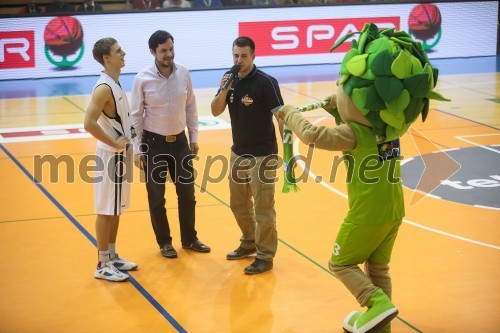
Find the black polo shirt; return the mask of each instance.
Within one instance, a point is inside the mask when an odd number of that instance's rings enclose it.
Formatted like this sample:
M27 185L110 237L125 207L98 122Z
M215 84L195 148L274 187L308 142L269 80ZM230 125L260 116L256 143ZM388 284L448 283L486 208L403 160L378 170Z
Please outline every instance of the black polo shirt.
M272 110L283 105L283 101L277 80L273 77L260 70L254 65L253 69L246 77L242 78L237 77L227 95L226 101L229 109L231 121L233 141L232 151L238 155L242 155L265 156L273 154L277 154L278 150L273 118Z

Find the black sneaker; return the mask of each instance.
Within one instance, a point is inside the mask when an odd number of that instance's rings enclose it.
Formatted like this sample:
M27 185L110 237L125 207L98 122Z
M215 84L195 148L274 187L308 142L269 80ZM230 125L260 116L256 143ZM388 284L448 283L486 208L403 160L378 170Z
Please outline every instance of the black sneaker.
M233 260L242 259L247 257L251 255L256 253L256 249L255 248L251 249L247 249L243 248L240 246L234 251L228 254L227 254L226 258L229 260Z
M256 257L255 261L244 269L245 274L251 275L256 274L262 273L266 271L271 270L273 267L273 261L271 260L268 261L257 258Z
M160 250L162 255L165 257L170 258L177 258L177 253L175 249L173 248L171 244L165 244L167 245L163 245Z

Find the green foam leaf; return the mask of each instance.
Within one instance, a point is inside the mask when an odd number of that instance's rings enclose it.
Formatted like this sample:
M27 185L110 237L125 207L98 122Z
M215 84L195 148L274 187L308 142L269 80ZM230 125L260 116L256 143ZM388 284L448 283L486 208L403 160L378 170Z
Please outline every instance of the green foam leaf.
M339 82L337 82L339 86L343 85L347 80L349 80L350 77L351 79L351 75L344 75L337 81Z
M390 101L399 95L404 88L403 83L398 79L394 77L387 77L381 76L375 78L375 82L374 82L376 90L380 97L385 101Z
M361 76L366 71L367 67L367 60L368 54L364 53L366 54L357 55L347 62L346 67L347 71L351 74L355 76Z
M430 86L429 81L429 75L426 73L422 73L413 75L404 79L403 83L405 87L410 93L412 97L420 98L424 97L428 94Z
M396 31L391 35L398 38L405 37L410 38L411 40L411 38L407 32L402 30L398 31Z
M385 108L386 107L384 102L380 97L376 91L376 90L373 84L368 87L368 91L366 97L366 102L365 100L364 108L372 111L379 111Z
M407 77L411 76L412 70L412 63L411 58L406 51L402 51L394 61L391 66L391 70L394 75L395 76L400 79L403 79Z
M387 28L380 31L380 34L383 35L388 36L392 36L394 34L395 28L393 27L391 28Z
M426 97L430 99L442 101L451 101L451 100L444 97L440 94L434 91L429 91Z
M344 91L345 91L347 95L351 95L353 89L356 88L361 88L368 87L373 85L373 81L363 79L359 77L353 76L351 76L349 80L346 81L343 85Z
M369 67L372 72L377 76L392 76L391 66L393 62L392 56L391 55L388 50L383 50L383 51L379 53L373 57L373 60Z
M413 56L411 56L412 66L412 75L419 74L422 72L423 68L423 67L420 61L417 57Z
M385 109L384 109L380 111L380 116L382 120L390 126L397 128L401 128L404 122L404 114L405 113L401 112L396 115L392 114L389 110Z
M397 115L403 112L406 108L410 102L410 95L408 91L409 90L403 89L399 95L395 98L389 102L385 102L387 108L393 115Z
M364 52L364 48L367 41L368 36L368 32L363 32L360 36L358 43L358 50L360 54L363 54Z
M431 66L427 63L426 63L423 68L422 72L425 73L427 73L429 76L429 85L430 85L429 89L431 92L434 88L433 70L432 70Z
M355 32L347 34L341 38L330 48L330 52L332 52L342 44L348 39L355 35L355 34L359 34L359 32Z
M433 68L432 71L433 69L433 74L434 82L433 80L434 86L434 88L437 84L437 83L439 71L437 68Z
M375 75L369 67L361 77L362 78L367 80L374 81L376 76Z
M353 49L357 49L358 45L358 43L356 39L352 39L351 42L351 48Z
M429 100L425 98L423 101L423 105L421 114L422 116L422 122L426 122L425 121L428 115L429 109Z
M341 65L340 74L343 75L350 74L346 67L348 62L354 57L360 54L359 53L357 50L358 49L350 49L345 55Z
M414 98L412 97L409 104L404 111L406 124L411 123L412 123L417 119L420 114L422 110L423 104L423 99L421 98Z
M366 53L371 54L376 54L385 50L389 51L391 49L391 45L389 44L389 40L386 38L380 38L371 42L366 46L365 51Z
M370 111L366 109L365 110L364 106L368 92L368 88L354 88L352 92L351 98L353 102L357 109L361 111L363 115L365 115Z
M369 113L364 116L370 121L370 122L373 126L373 131L374 135L381 137L385 137L385 135L387 124L382 120L380 116L380 112L376 111L370 111Z
M404 41L400 39L395 37L390 37L392 38L390 39L399 45L403 48L409 50L413 49L412 48L412 44Z

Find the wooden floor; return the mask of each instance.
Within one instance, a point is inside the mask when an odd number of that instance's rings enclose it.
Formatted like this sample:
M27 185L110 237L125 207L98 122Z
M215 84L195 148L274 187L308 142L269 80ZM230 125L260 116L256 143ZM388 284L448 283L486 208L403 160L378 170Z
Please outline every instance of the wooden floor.
M167 186L167 209L178 259L163 259L158 249L149 219L146 191L138 170L134 171L131 208L122 216L117 249L123 257L139 263L139 270L132 272L130 283L112 283L92 278L96 257L92 185L82 181L75 169L61 167L58 181L50 181L48 168L42 172L43 180L33 181L35 156L71 156L77 166L86 155L95 153L95 139L88 138L37 140L0 143L0 247L2 270L0 277L0 333L114 331L121 332L224 332L263 333L342 332L342 321L348 312L360 308L347 290L326 268L336 234L347 210L346 189L341 170L335 183L317 183L310 177L297 193L277 193L276 202L279 243L274 270L261 275L245 276L242 269L253 260L227 261L224 256L238 246L240 233L230 210L227 178L220 164L210 167L210 177L222 176L219 182L203 184L207 158L216 155L228 156L231 143L230 129L200 131L200 159L195 163L197 171L197 226L199 238L213 248L210 254L189 253L180 247L176 197L172 185ZM393 298L401 313L393 322L393 332L500 332L500 211L426 197L413 206L407 205L406 217L395 246L391 268L394 286ZM414 135L408 133L402 140L406 158L419 155L413 136L424 136L437 147L443 149L468 147L473 145L457 137L476 136L479 145L495 148L491 160L479 163L495 163L500 171L498 154L500 119L500 73L440 76L439 92L454 100L450 103L432 102L428 122L414 124ZM54 125L81 124L89 95L71 95L35 98L5 99L0 101L1 130L47 127ZM283 83L281 87L286 104L300 105L320 100L336 89L334 81ZM329 174L333 157L331 152L316 150L310 171L316 175ZM196 89L200 116L209 116L211 99L217 88ZM333 125L332 118L322 111L311 111L306 115L316 124ZM306 155L307 147L296 141L296 152ZM414 192L405 187L405 197L408 203ZM74 181L65 178L74 174ZM297 174L305 172L298 166ZM228 120L226 111L222 119Z

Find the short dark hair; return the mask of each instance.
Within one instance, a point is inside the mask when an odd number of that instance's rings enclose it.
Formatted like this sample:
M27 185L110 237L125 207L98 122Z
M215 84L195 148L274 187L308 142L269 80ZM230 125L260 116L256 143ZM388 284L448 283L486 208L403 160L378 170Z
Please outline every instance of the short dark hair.
M173 43L174 42L174 38L173 37L169 32L162 30L156 30L150 37L148 43L150 49L155 50L156 50L159 44L163 44L164 43L169 39L171 39Z
M253 55L255 52L255 44L253 40L249 37L245 36L241 36L237 38L236 38L233 43L233 49L234 47L234 46L243 47L249 46Z
M98 40L94 45L92 53L95 60L104 66L104 61L103 56L106 55L110 55L111 49L113 45L117 43L117 40L111 37L106 37L108 38L103 38Z

